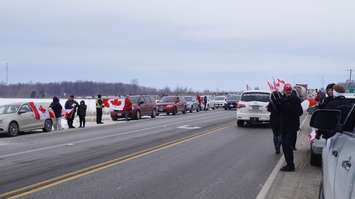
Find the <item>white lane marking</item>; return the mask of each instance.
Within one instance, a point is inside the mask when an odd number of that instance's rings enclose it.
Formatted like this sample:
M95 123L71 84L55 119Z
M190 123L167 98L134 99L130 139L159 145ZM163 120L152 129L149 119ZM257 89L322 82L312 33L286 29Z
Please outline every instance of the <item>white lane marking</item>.
M179 129L185 129L189 130L200 129L201 127L187 125L183 125L183 126L176 127Z
M2 141L0 141L0 146L3 146L11 144L10 142Z
M267 180L263 186L261 190L258 194L256 198L257 199L265 199L271 188L281 168L285 161L284 162L283 156L281 156L278 162L275 167L272 171ZM303 126L305 122L308 118L309 115L307 115L302 122L301 127ZM298 135L299 135L301 131L302 130L298 131Z
M161 129L162 127L162 125L158 125L160 126L155 126L147 128L139 129L122 133L114 134L103 136L86 139L74 142L70 142L69 144L71 144L75 145L84 143L89 142L100 140L107 138L115 137L129 134L136 133L143 131L155 129ZM67 146L68 143L63 143L65 144L60 144L44 147L28 150L19 152L1 155L0 154L0 159L7 158L20 155L47 150L54 149ZM163 125L163 127L167 128L169 126L174 126L177 124L181 123L185 123L187 121L180 121L178 122L174 122L171 124L167 125ZM194 120L190 120L189 122L200 121L201 119L202 118L198 118ZM206 116L205 120L207 118Z

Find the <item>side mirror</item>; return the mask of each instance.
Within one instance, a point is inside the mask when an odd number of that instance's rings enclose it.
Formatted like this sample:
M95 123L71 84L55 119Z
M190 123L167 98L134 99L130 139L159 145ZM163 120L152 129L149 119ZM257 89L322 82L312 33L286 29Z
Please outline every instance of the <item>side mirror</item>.
M339 126L340 128L341 115L341 111L337 110L333 110L321 109L323 110L318 110L314 112L311 119L310 124L311 127L323 130L333 130L338 128Z
M27 112L23 110L19 110L18 113L20 115L25 113Z

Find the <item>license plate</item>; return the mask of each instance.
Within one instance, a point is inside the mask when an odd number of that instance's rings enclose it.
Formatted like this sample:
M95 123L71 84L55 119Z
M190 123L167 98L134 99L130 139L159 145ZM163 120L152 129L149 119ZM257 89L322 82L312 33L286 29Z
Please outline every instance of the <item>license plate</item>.
M251 117L250 120L253 121L259 121L259 118L257 117Z

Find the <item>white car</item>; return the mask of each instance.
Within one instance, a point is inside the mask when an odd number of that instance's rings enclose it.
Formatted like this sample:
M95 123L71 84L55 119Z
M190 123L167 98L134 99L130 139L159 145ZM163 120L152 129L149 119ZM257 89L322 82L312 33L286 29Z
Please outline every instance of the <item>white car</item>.
M208 110L212 109L215 110L216 106L215 105L215 97L213 96L207 96L207 107L203 107L204 109ZM202 96L202 98L203 100L205 96Z
M41 129L45 132L48 132L52 130L52 126L53 122L50 118L46 119L35 119L35 115L30 106L29 103L13 103L15 104L1 105L0 108L0 133L5 133L11 136L17 136L19 132L25 131L29 131Z
M236 117L237 119L237 124L239 127L243 127L246 123L269 123L270 121L270 114L267 110L268 103L269 105L271 92L269 91L254 90L250 90L248 91L244 91L241 96L241 98L237 105Z
M218 108L224 108L226 104L226 96L216 96L215 99L215 107Z

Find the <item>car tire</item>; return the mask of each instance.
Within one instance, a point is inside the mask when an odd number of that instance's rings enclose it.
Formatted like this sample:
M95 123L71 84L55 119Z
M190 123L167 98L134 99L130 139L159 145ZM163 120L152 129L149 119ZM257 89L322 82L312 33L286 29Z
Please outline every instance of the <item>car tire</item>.
M170 112L167 112L166 115L170 115Z
M141 115L140 111L136 111L135 118L135 120L137 120L141 119Z
M8 134L10 137L14 137L18 135L19 131L19 127L17 123L15 122L11 122L9 125L8 130Z
M244 121L240 120L237 121L237 126L240 127L244 127Z
M151 118L156 118L157 114L155 109L153 109L151 116Z
M46 121L45 119L44 125L43 132L51 132L53 127L53 123L52 120L48 119Z
M317 167L321 166L321 156L314 153L312 149L312 146L311 148L310 163L312 166L317 166Z

